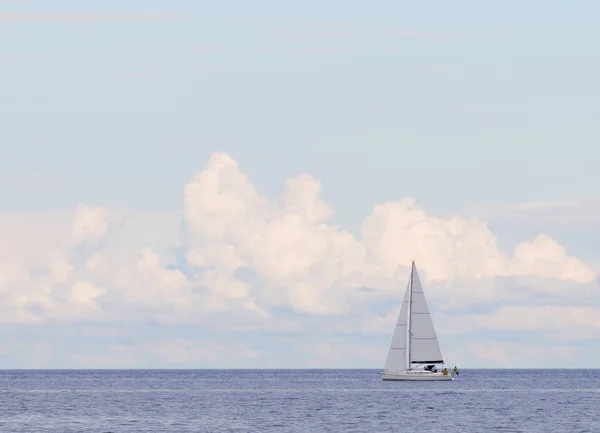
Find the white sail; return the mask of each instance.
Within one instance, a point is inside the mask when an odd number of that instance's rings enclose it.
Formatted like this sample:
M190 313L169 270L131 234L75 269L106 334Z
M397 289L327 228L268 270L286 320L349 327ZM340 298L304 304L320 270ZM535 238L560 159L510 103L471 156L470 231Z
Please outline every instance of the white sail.
M399 373L408 371L418 364L439 364L443 361L432 319L427 304L420 279L413 261L408 285L397 321L385 366L385 373Z
M443 360L433 323L427 304L420 279L415 266L413 263L412 274L412 294L411 317L411 324L410 329L411 333L410 344L410 359L411 365L418 364L438 364L443 363Z
M406 343L408 318L408 307L410 287L410 280L405 295L395 329L385 365L385 371L398 372L407 370L407 347Z

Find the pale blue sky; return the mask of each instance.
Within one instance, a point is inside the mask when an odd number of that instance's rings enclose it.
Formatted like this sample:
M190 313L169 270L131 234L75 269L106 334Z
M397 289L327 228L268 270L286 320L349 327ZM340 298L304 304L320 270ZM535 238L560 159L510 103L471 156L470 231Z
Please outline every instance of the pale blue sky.
M600 71L600 3L596 1L349 1L108 0L101 2L0 1L0 214L69 212L81 203L139 215L120 240L123 251L160 243L165 251L172 251L178 222L171 214L183 209L184 187L218 150L232 156L260 191L275 199L284 192L284 179L306 172L322 182L324 201L336 210L334 221L356 234L363 219L379 204L411 196L431 214L446 217L455 213L482 216L489 224L503 253L510 254L517 243L545 231L597 272L600 248L596 241L598 206L599 165ZM145 338L183 339L212 334L209 317L201 328L186 324L171 327L123 326L109 318L107 324L76 329L69 324L54 324L41 331L36 324L18 324L3 330L15 350L6 352L0 366L18 366L21 359L45 359L31 366L95 365L96 351L112 353L101 345L123 344L114 354L121 364L111 364L111 354L99 361L101 366L215 366L230 353L198 364L193 354L176 362L138 354L160 351L163 341L144 346ZM293 324L303 324L294 335L273 333L228 334L231 342L254 344L264 355L245 359L246 366L280 366L294 360L302 367L314 353L323 355L325 366L374 366L381 355L359 357L375 348L385 351L390 335L383 331L373 337L355 330L318 336L324 322L290 314ZM279 349L279 338L299 338L300 344L338 340L352 356L326 357L319 346L308 352L295 346L299 359ZM539 201L583 201L559 219L555 209L522 212L503 209L503 205ZM498 344L517 340L528 333L502 328L480 334L467 356L495 351L486 345L490 334ZM78 277L109 290L107 309L119 303L108 279L82 269L88 256L73 259ZM524 271L510 263L500 277L550 278L538 269ZM547 295L556 303L571 307L571 300L535 292L546 284L538 282L529 305L543 306ZM585 306L598 286L581 276L580 304ZM451 351L459 352L472 336L448 331ZM385 315L391 299L383 296L372 303L373 314ZM456 269L468 268L476 257L457 250ZM535 362L522 353L499 365L520 366ZM500 292L509 286L518 292L521 284L499 280L489 286ZM291 306L272 306L276 321ZM60 354L76 346L82 350L67 360ZM581 354L586 354L590 339L577 342ZM450 239L452 247L473 240ZM484 355L470 365L486 366ZM66 281L55 290L64 297ZM547 340L540 336L531 338L544 346ZM1 307L8 315L15 307Z
M97 204L158 209L180 207L181 186L204 165L213 150L231 153L263 192L279 194L282 179L293 173L308 172L323 181L325 197L338 211L342 223L354 225L376 203L411 195L431 210L452 211L474 205L593 195L600 180L597 159L600 59L596 42L600 37L596 19L600 6L597 2L489 2L471 1L441 2L354 1L302 2L258 1L107 1L93 8L90 2L68 1L55 8L34 0L25 2L2 2L3 19L0 30L2 145L0 201L3 209L47 209L72 206L83 200ZM111 22L110 16L144 13L173 14L155 22ZM106 22L64 23L64 13L104 14ZM19 185L25 173L36 175L38 180L55 179L55 183Z

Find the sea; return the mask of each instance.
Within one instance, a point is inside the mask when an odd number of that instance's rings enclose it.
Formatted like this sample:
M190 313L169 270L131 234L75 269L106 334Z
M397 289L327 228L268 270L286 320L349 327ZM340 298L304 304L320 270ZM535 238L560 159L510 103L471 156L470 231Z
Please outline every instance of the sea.
M14 433L21 432L123 432L265 432L447 432L451 433L490 432L591 432L600 433L600 370L461 370L456 380L449 382L383 382L377 370L48 370L0 371L0 432Z

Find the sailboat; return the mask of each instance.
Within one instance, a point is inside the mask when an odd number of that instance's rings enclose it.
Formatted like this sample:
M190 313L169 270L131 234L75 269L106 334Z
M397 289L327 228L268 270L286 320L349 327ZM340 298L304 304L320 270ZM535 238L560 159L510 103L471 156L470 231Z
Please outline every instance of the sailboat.
M395 329L382 376L383 380L425 380L430 381L453 380L454 376L454 370L445 368L434 326L427 304L420 279L413 260L409 281ZM439 372L436 366L441 364L443 369Z

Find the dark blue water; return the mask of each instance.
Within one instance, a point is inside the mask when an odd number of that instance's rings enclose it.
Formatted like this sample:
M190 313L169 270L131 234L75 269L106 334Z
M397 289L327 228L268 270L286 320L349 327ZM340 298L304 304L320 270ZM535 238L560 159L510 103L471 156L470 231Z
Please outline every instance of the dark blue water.
M464 370L454 382L382 382L377 372L368 370L212 371L4 371L0 372L0 432L327 432L600 432L600 370Z

